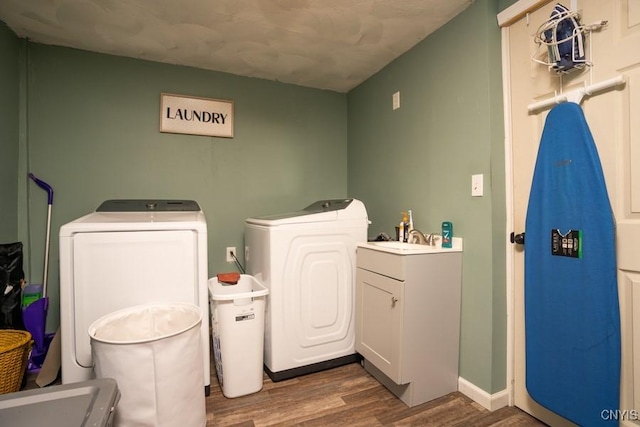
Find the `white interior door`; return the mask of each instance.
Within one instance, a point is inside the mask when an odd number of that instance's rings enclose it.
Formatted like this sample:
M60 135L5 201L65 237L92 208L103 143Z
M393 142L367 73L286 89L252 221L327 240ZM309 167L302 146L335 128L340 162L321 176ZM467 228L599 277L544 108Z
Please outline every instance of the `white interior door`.
M560 3L579 11L583 25L607 20L607 26L587 36L587 55L593 66L584 70L572 72L561 79L544 66L530 60L537 50L533 38L540 25L548 19L556 2L521 0L509 9L529 12L511 22L503 24L503 35L505 66L507 148L511 155L511 221L515 233L523 233L533 170L541 134L548 109L532 113L527 108L531 103L544 100L563 90L568 91L623 75L626 80L626 86L584 98L582 106L598 149L617 226L616 236L622 343L621 412L616 414L624 426L640 425L637 411L640 407L640 256L640 179L640 64L640 0L569 0ZM511 334L513 367L512 376L513 403L553 427L572 424L535 403L527 393L525 386L524 274L524 247L515 245L511 247L512 272L511 293L513 297Z

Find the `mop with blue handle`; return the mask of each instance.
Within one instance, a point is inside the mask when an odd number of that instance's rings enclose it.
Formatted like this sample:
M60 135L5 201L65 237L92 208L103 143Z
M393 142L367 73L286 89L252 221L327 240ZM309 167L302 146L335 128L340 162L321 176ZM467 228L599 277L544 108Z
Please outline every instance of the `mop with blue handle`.
M29 173L29 178L48 193L48 206L45 247L43 280L42 287L41 298L35 300L23 309L23 320L26 328L32 335L34 342L30 358L30 368L40 368L45 358L48 347L48 342L45 331L48 306L47 287L47 281L49 254L49 248L51 219L53 198L53 190L51 186L45 182L39 179L34 174Z

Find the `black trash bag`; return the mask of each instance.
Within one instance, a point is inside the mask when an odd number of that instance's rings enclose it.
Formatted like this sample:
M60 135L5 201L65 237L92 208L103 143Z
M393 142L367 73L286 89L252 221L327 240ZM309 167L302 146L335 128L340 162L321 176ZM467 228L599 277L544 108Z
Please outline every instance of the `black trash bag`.
M6 244L0 244L0 329L18 329L25 330L22 315L21 301L22 299L22 286L24 282L23 259L23 246L21 242Z

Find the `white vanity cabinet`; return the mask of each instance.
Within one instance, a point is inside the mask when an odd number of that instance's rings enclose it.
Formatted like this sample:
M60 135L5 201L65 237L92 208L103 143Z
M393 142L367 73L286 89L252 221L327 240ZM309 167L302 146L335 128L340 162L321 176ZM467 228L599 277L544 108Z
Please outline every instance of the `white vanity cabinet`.
M411 407L457 390L458 378L462 260L462 243L459 239L452 249L412 246L406 250L379 246L375 243L360 244L357 250L356 292L356 351L363 356L365 369Z

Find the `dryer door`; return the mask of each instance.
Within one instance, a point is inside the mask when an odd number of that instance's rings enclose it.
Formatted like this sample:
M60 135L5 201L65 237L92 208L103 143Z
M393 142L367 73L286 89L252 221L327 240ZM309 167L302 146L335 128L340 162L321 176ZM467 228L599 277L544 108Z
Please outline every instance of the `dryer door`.
M73 299L75 343L75 356L78 364L85 367L92 367L91 349L88 328L90 324L98 318L117 310L131 306L155 302L181 302L198 304L198 285L197 270L194 265L197 259L197 236L192 230L171 230L166 231L100 232L75 234L73 238Z
M283 299L284 323L286 341L295 364L299 366L332 359L354 353L355 335L353 305L354 307L355 243L353 237L346 233L317 235L300 233L291 242L284 266Z

